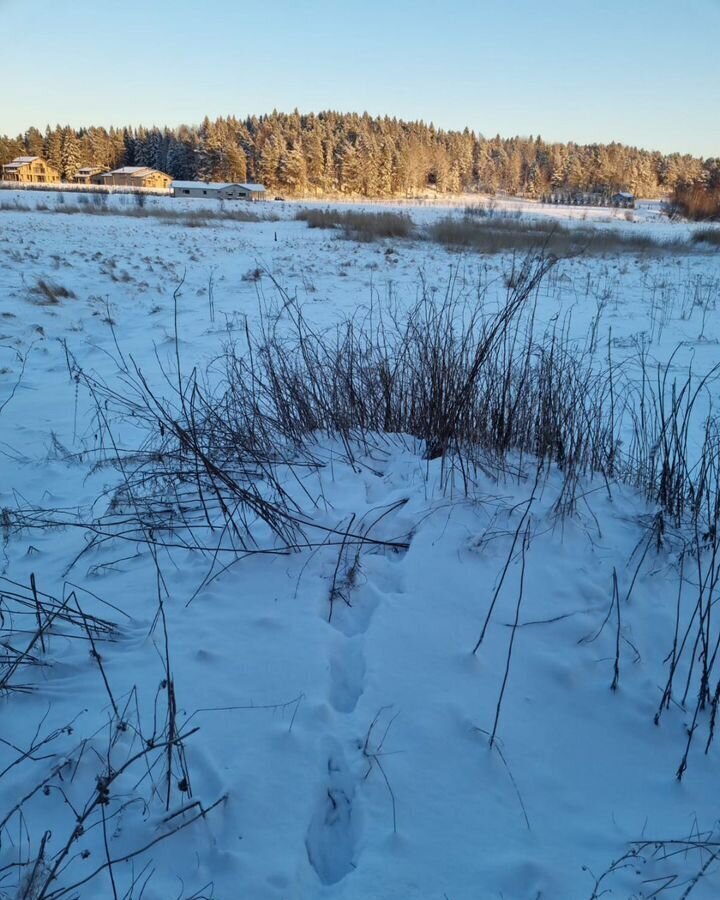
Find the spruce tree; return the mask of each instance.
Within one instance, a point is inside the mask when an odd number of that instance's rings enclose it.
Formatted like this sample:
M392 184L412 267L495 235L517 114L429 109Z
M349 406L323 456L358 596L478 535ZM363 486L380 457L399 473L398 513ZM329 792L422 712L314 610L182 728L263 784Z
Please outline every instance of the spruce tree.
M71 128L67 127L63 129L61 141L61 176L66 181L72 181L81 165L80 145L77 137Z
M291 146L283 153L278 166L278 181L280 186L298 196L303 196L307 189L307 168L305 158L300 146Z

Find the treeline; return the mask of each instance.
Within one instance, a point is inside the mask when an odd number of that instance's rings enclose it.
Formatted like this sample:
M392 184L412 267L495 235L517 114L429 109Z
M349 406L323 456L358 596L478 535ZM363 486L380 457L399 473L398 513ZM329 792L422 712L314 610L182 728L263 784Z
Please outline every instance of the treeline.
M261 182L272 190L293 195L342 194L372 197L409 196L431 190L442 192L482 191L539 197L552 191L627 190L642 198L684 190L720 192L720 160L648 151L616 143L588 145L549 143L538 137L486 138L469 131L443 131L425 123L328 111L311 115L273 113L261 117L205 119L200 126L172 128L47 128L44 133L33 127L19 137L0 137L0 163L21 155L41 155L69 181L81 166L147 165L164 171L178 179Z

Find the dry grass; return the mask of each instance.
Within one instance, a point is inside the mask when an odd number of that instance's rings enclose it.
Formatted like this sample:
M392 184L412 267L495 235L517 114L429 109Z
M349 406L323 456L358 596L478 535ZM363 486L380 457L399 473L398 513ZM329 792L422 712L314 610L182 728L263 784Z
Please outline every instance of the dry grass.
M704 220L720 219L720 190L696 186L680 187L675 193L670 204L670 212L680 213L690 219L699 221Z
M108 206L98 202L83 204L58 203L54 208L43 203L32 206L3 202L0 206L0 212L18 212L22 213L51 212L69 215L79 214L101 216L119 216L140 219L152 219L169 224L175 224L188 227L206 227L216 223L229 222L250 222L277 221L277 217L272 215L261 215L248 209L221 209L177 210L142 205L130 206Z
M146 855L156 844L168 840L221 805L225 796L205 805L192 799L191 778L184 743L198 731L177 721L177 703L161 594L158 614L165 641L164 680L154 697L147 698L156 708L151 731L140 711L143 698L142 685L120 696L115 691L103 661L107 646L123 637L119 624L87 611L85 604L105 605L99 597L65 586L61 598L40 591L33 574L27 586L0 575L0 638L4 650L0 662L0 690L4 697L37 694L44 682L37 672L55 663L57 633L84 645L100 680L108 703L101 716L108 721L89 734L76 733L82 726L84 697L79 695L80 714L55 728L48 728L42 715L26 748L3 738L3 765L0 781L22 763L25 771L23 790L10 791L3 781L7 807L0 809L3 859L0 897L21 900L59 900L82 896L125 898L136 895L137 879L130 861ZM108 841L107 827L122 821L129 838L120 845ZM87 836L102 831L106 852L92 857ZM7 837L19 833L23 840L13 843Z
M452 277L445 293L428 292L421 282L417 303L403 314L392 300L357 309L352 316L322 331L304 318L301 305L267 275L278 291L277 304L263 310L259 323L246 328L204 372L165 371L170 397L155 396L139 369L119 356L120 387L104 384L69 357L70 373L96 400L100 464L114 463L123 476L108 514L92 523L96 534L117 535L118 523L127 539L200 550L211 562L199 589L229 564L217 560L338 546L359 548L378 541L361 532L319 524L285 488L289 471L300 482L308 470L328 464L322 440L329 437L351 462L381 446L403 445L435 461L446 492L474 492L478 473L543 485L552 471L563 481L553 508L557 517L577 513L595 484L612 495L618 482L638 490L650 505L629 592L646 558L674 542L681 548L679 579L684 599L678 601L672 649L665 659L667 679L656 713L656 722L675 704L692 716L676 777L682 778L704 722L705 753L714 740L720 697L720 627L714 600L720 580L720 422L712 408L720 377L720 364L699 378L692 370L678 376L673 362L654 364L644 348L618 366L590 334L584 346L570 339L565 326L554 321L539 331L535 311L542 284L558 260L553 255L531 254L505 274L505 303L490 305L483 285L460 289ZM109 421L146 425L148 439L130 458L118 452ZM684 557L698 572L695 591L681 572ZM613 688L618 686L621 632L618 615ZM381 542L396 551L410 545L405 539ZM615 588L606 624L621 601Z
M363 242L369 242L381 238L411 238L414 233L413 223L408 215L386 211L380 212L344 211L332 209L302 209L297 212L295 218L306 222L310 228L340 229L343 237Z
M427 233L428 239L454 249L467 249L487 254L510 252L526 253L541 250L563 257L584 254L601 255L615 253L662 253L672 251L688 251L689 244L683 240L659 241L647 234L584 226L566 226L551 220L540 220L516 217L466 215L462 218L449 216L429 226Z
M418 231L408 215L392 212L343 211L335 209L301 209L294 218L307 222L310 228L338 229L344 239L368 242L382 238L409 239L418 238L437 243L454 250L469 250L485 254L547 252L563 258L582 254L607 255L615 253L656 254L700 249L684 239L660 240L649 234L583 225L568 226L549 219L545 220L528 218L517 212L507 212L476 206L466 208L464 217L448 216Z
M720 228L709 228L703 228L693 232L691 239L694 243L697 243L709 245L716 247L720 247Z
M38 305L48 306L49 305L59 305L62 300L75 298L75 293L69 289L48 279L40 278L28 291L31 300Z

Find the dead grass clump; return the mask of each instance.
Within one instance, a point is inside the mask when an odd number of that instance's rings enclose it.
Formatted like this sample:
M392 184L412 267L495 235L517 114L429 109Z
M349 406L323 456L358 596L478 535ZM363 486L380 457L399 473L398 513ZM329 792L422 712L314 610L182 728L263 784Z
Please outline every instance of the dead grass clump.
M46 715L41 718L27 746L3 739L0 778L5 800L0 812L0 867L2 886L0 897L21 900L52 900L83 896L124 898L135 896L138 880L131 862L147 856L152 848L202 820L225 801L224 795L205 805L194 798L185 746L198 729L182 723L178 710L162 595L158 599L158 618L165 640L161 682L154 695L135 685L128 693L117 693L104 662L107 647L124 639L121 626L91 610L122 612L93 594L65 587L61 598L41 591L32 573L28 586L0 576L0 638L4 650L0 661L0 693L5 698L34 694L44 683L40 673L54 664L66 642L85 645L102 692L105 707L99 715L100 726L83 735L78 732L84 720L82 712L58 726L46 729ZM23 790L9 791L3 778L23 765ZM146 884L154 870L152 856L141 870ZM141 709L150 705L156 709L151 728ZM119 823L123 823L123 841L119 841ZM19 833L23 841L5 839Z
M705 220L720 219L720 190L696 185L692 185L677 188L670 203L670 212L678 213L696 221Z
M48 279L38 279L35 285L29 289L29 294L32 301L39 305L58 305L62 300L75 298L75 293L69 289Z
M708 227L697 230L692 233L691 239L694 244L703 244L720 247L720 229L717 229Z
M309 228L334 228L338 226L340 222L340 214L337 210L324 209L326 210L314 209L301 209L296 212L294 219L307 222Z
M498 208L496 202L492 201L486 204L485 203L466 205L464 208L464 215L477 218L490 218L511 219L516 220L522 218L522 210L516 210L504 209Z
M205 227L212 223L220 221L251 222L276 221L276 216L262 216L255 212L248 209L207 209L187 211L182 211L163 209L150 209L146 207L139 211L137 209L129 211L129 214L138 214L142 217L154 217L168 222L181 224L191 227Z
M130 539L200 550L211 560L203 585L225 566L223 558L315 548L329 542L356 549L376 540L354 526L352 531L317 523L286 489L287 478L327 464L325 437L351 461L397 441L437 462L444 490L472 492L479 472L542 482L552 470L563 479L553 510L561 517L576 513L594 477L611 494L616 482L638 489L653 507L636 570L654 547L659 552L672 532L689 536L683 552L698 570L696 593L681 589L690 599L690 616L678 605L665 688L656 721L674 706L695 708L677 778L683 778L701 722L707 723L705 753L713 741L720 702L718 676L720 637L714 599L720 579L720 422L712 408L720 378L720 363L700 378L691 370L678 378L673 362L653 365L645 349L617 366L592 335L583 347L571 339L566 325L554 321L538 332L535 305L544 280L558 259L548 254L529 254L505 274L505 302L489 304L482 284L461 288L453 275L445 292L435 293L420 282L417 304L402 313L394 302L374 303L323 331L304 318L302 306L266 273L278 292L277 303L263 310L259 323L245 328L203 372L182 373L178 354L175 371L163 372L171 396L155 396L140 370L120 356L121 389L106 385L69 359L71 375L88 388L97 404L97 431L103 464L114 463L124 475L107 515L93 524L96 533L131 535ZM129 470L120 456L108 422L125 420L146 426L148 438ZM613 688L619 684L621 634L620 615L617 611ZM606 623L621 604L616 584ZM405 540L381 543L395 550L409 545Z
M578 480L597 474L637 485L678 526L688 515L704 529L720 517L720 425L707 423L699 463L691 444L689 423L702 415L700 399L720 374L716 369L697 385L695 376L670 384L666 369L653 376L647 358L638 360L644 373L641 396L615 367L598 363L594 339L578 350L562 330L533 335L534 304L539 288L558 257L547 254L528 254L505 275L506 297L499 311L485 305L483 291L459 297L451 284L443 300L423 290L417 304L401 317L392 306L361 310L347 321L320 332L304 319L301 307L266 273L278 292L278 308L266 309L257 331L246 330L241 346L230 345L213 366L220 366L222 388L211 392L195 373L169 405L149 464L154 473L138 472L140 486L197 482L199 459L210 482L198 483L199 496L230 491L222 509L240 508L245 519L237 528L247 534L250 519L261 518L278 538L298 537L296 525L273 469L280 461L313 455L318 433L338 438L351 457L355 446L366 446L380 435L410 435L422 444L426 458L446 461L450 470L490 458L504 467L511 452L557 466L566 477L562 509L572 509ZM124 378L137 399L124 398L117 413L147 422L151 434L157 433L160 403L137 373L127 370ZM538 233L550 244L555 234L544 222ZM156 459L178 468L155 472ZM103 396L104 385L91 384L95 398ZM119 392L110 392L107 400L118 405ZM717 511L704 503L717 497ZM282 335L275 327L282 316ZM255 477L261 472L262 492Z
M51 210L47 205L25 206L15 203L1 202L0 212L53 212L68 215L82 214L96 216L118 216L143 219L154 219L171 224L175 224L187 227L205 227L215 223L230 222L252 222L277 221L277 215L261 215L249 209L223 209L181 210L139 205L128 207L96 203L84 205L70 205L64 202Z
M616 253L646 254L689 251L693 247L686 239L659 240L646 233L582 225L568 226L549 219L534 219L522 216L520 212L496 210L492 207L472 206L466 208L464 217L448 216L433 223L421 232L420 236L451 249L465 249L485 254L547 252L563 258L582 254L605 255ZM417 236L412 221L406 214L386 212L345 211L328 208L324 209L300 209L294 218L307 222L309 228L337 229L345 239L367 242L382 238L408 239Z
M508 252L526 253L541 250L563 257L588 253L594 255L617 253L660 253L675 250L688 250L687 242L677 240L660 242L645 233L627 233L615 229L595 228L584 226L568 226L549 220L540 220L514 217L482 216L474 215L461 217L448 216L429 226L427 236L431 240L453 249L467 249L488 254Z
M408 238L413 236L414 228L412 221L408 215L388 211L374 212L328 209L304 209L297 212L295 218L307 222L309 228L341 229L343 238L365 242L369 242L382 238Z

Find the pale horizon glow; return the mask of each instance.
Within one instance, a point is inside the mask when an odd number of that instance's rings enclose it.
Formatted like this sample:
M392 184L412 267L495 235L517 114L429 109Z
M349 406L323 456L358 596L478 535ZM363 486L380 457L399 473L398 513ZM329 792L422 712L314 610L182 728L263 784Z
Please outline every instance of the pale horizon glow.
M203 117L261 115L273 111L310 113L329 109L431 122L444 130L468 128L486 136L542 135L544 140L583 143L621 143L653 150L720 157L720 76L716 45L720 27L720 0L639 0L593 5L561 0L545 5L527 0L461 0L441 6L429 0L344 4L313 0L301 4L280 0L268 5L215 0L201 4L187 0L129 0L121 5L100 5L84 0L34 0L33 17L42 27L27 26L27 2L0 0L3 29L0 57L0 78L5 90L0 115L0 132L13 136L48 125L103 126L200 124Z

